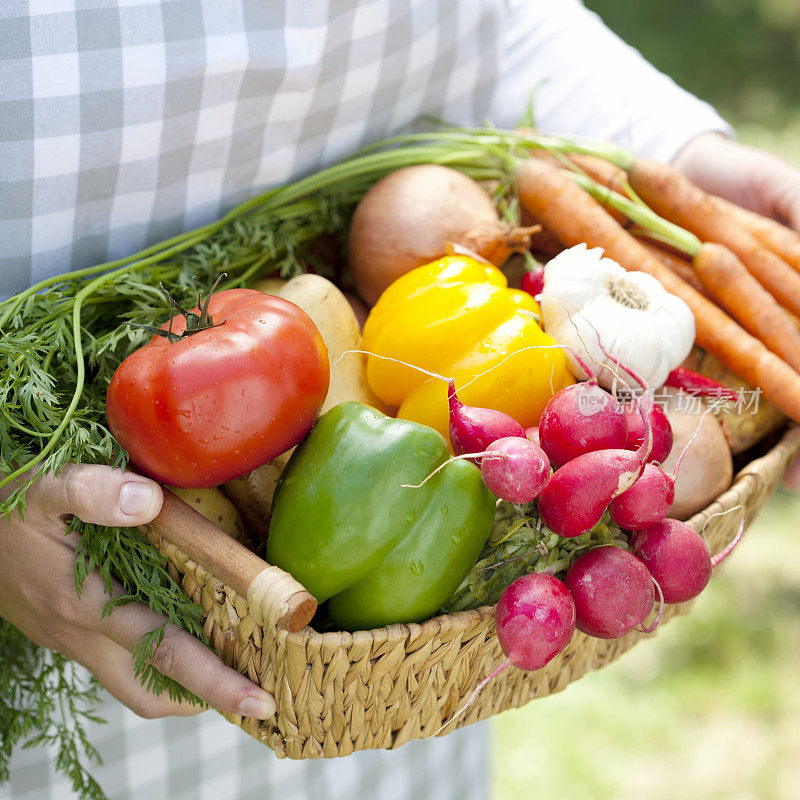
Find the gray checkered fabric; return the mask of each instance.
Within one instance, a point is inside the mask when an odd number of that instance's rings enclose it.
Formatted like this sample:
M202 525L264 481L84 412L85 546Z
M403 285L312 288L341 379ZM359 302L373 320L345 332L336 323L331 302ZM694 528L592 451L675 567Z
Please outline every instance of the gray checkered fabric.
M714 112L655 71L574 0L272 0L3 0L0 4L0 292L0 299L50 275L119 258L180 232L211 221L238 202L266 188L325 166L364 144L406 128L423 114L471 125L488 119L500 126L514 126L535 88L539 127L548 130L580 133L616 140L665 161L698 130L726 127Z
M90 737L101 753L105 764L92 772L111 800L426 800L485 800L488 796L489 766L489 723L479 723L432 741L409 743L394 751L360 751L346 758L303 761L276 758L272 752L211 710L196 717L175 717L156 720L143 720L108 696L99 711L108 724L90 726ZM55 750L20 750L12 760L11 783L0 787L0 800L72 800L69 784L55 771Z
M216 219L230 207L264 189L324 167L362 145L408 128L424 114L467 125L488 121L509 128L520 118L533 91L539 128L614 140L638 152L667 162L691 136L707 129L731 131L710 107L678 88L619 40L575 0L87 0L0 0L0 299L47 277L121 257L178 233ZM196 717L143 721L109 698L100 710L110 724L91 730L105 763L97 775L113 800L280 798L284 800L478 798L487 797L487 725L476 725L436 741L409 744L394 752L366 752L333 761L283 762L213 712ZM16 753L9 784L0 788L0 800L67 800L72 794L55 773L53 755L40 749Z

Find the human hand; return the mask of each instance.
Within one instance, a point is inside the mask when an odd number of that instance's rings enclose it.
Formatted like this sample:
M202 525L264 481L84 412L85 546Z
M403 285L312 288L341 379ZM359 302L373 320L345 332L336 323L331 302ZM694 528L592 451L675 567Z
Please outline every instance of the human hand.
M683 147L671 164L703 189L800 231L800 170L774 154L730 139L717 132L707 132L697 136Z
M98 573L88 575L79 599L73 583L77 534L65 535L65 521L71 514L87 522L112 526L131 527L146 524L158 514L164 497L158 484L141 476L109 467L77 464L65 467L57 478L42 474L27 492L27 507L23 522L16 513L0 521L0 615L34 642L57 651L87 667L110 693L142 717L194 714L203 709L171 700L165 693L157 697L146 690L135 675L131 653L140 637L161 625L165 619L140 603L117 607L101 621L101 610L109 598ZM154 654L152 665L218 710L264 719L275 714L274 697L220 661L215 654L187 632L171 624L166 627L163 641ZM114 593L122 593L122 587L115 583Z
M731 140L716 132L706 132L692 139L675 158L672 165L703 189L800 231L800 171L774 154ZM800 489L800 455L793 461L784 477L784 485L790 489Z

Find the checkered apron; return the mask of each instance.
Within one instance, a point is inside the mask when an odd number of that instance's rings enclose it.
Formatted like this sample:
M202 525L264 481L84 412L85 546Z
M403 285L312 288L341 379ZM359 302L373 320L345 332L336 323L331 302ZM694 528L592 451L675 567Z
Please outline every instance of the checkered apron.
M110 698L98 709L107 724L89 726L90 740L99 750L105 763L91 771L111 800L426 800L469 800L488 797L489 755L489 724L480 723L433 740L409 743L394 751L378 750L360 751L344 758L297 761L276 758L272 752L211 710L195 717L174 717L146 721ZM54 752L41 748L17 751L12 761L11 783L0 788L1 800L71 800L73 796L67 781L55 771Z
M326 166L364 144L408 128L419 116L430 115L461 124L515 125L534 90L540 128L607 138L666 162L693 134L706 129L729 130L715 112L655 71L573 0L68 0L0 0L0 299L54 274L115 259L216 218L237 203L265 189ZM408 744L394 752L368 751L329 761L283 762L211 711L197 717L142 720L108 697L99 711L109 724L91 727L91 736L105 762L95 773L113 800L279 798L286 800L348 798L484 798L487 794L487 725L481 723L435 741ZM66 800L72 793L55 772L53 754L37 748L15 754L9 783L0 789L0 800Z

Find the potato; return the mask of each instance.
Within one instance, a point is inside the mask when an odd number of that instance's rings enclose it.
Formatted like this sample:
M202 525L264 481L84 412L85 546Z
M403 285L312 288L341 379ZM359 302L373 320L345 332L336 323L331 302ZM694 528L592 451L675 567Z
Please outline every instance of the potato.
M218 488L186 489L167 485L168 489L233 538L250 548L254 543L235 505Z
M282 467L274 462L265 464L248 474L225 484L222 488L223 492L238 510L251 532L261 542L266 541L268 533L271 502Z
M253 288L281 297L297 305L308 314L319 330L328 349L331 368L330 386L321 413L346 400L354 400L381 408L380 402L370 390L366 381L365 357L358 354L347 354L338 364L334 364L345 351L359 348L361 341L360 327L354 311L344 294L330 281L318 275L303 274L279 285L276 279L266 279L255 284Z
M673 471L678 457L700 424L700 430L681 462L675 485L675 497L669 513L670 517L683 520L687 519L707 505L730 486L733 474L733 468L731 452L721 425L711 413L703 417L704 406L699 404L699 411L694 413L666 408L667 417L673 429L674 441L670 454L661 466L668 474ZM680 398L674 398L673 403L677 404Z

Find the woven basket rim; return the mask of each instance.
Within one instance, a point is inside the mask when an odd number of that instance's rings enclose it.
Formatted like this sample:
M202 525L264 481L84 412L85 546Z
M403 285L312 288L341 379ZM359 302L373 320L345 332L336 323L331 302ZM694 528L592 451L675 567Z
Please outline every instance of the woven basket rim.
M441 614L420 623L398 623L368 630L319 632L309 626L295 633L280 631L280 638L300 646L312 640L315 644L329 648L370 643L395 642L402 639L438 634L449 630L466 628L473 623L494 615L496 605L486 605L475 609ZM685 522L700 531L710 518L716 514L741 506L741 495L742 483L753 481L759 484L761 470L768 468L770 463L781 459L786 451L797 450L800 445L800 426L789 424L775 445L763 455L747 463L734 477L729 488Z

